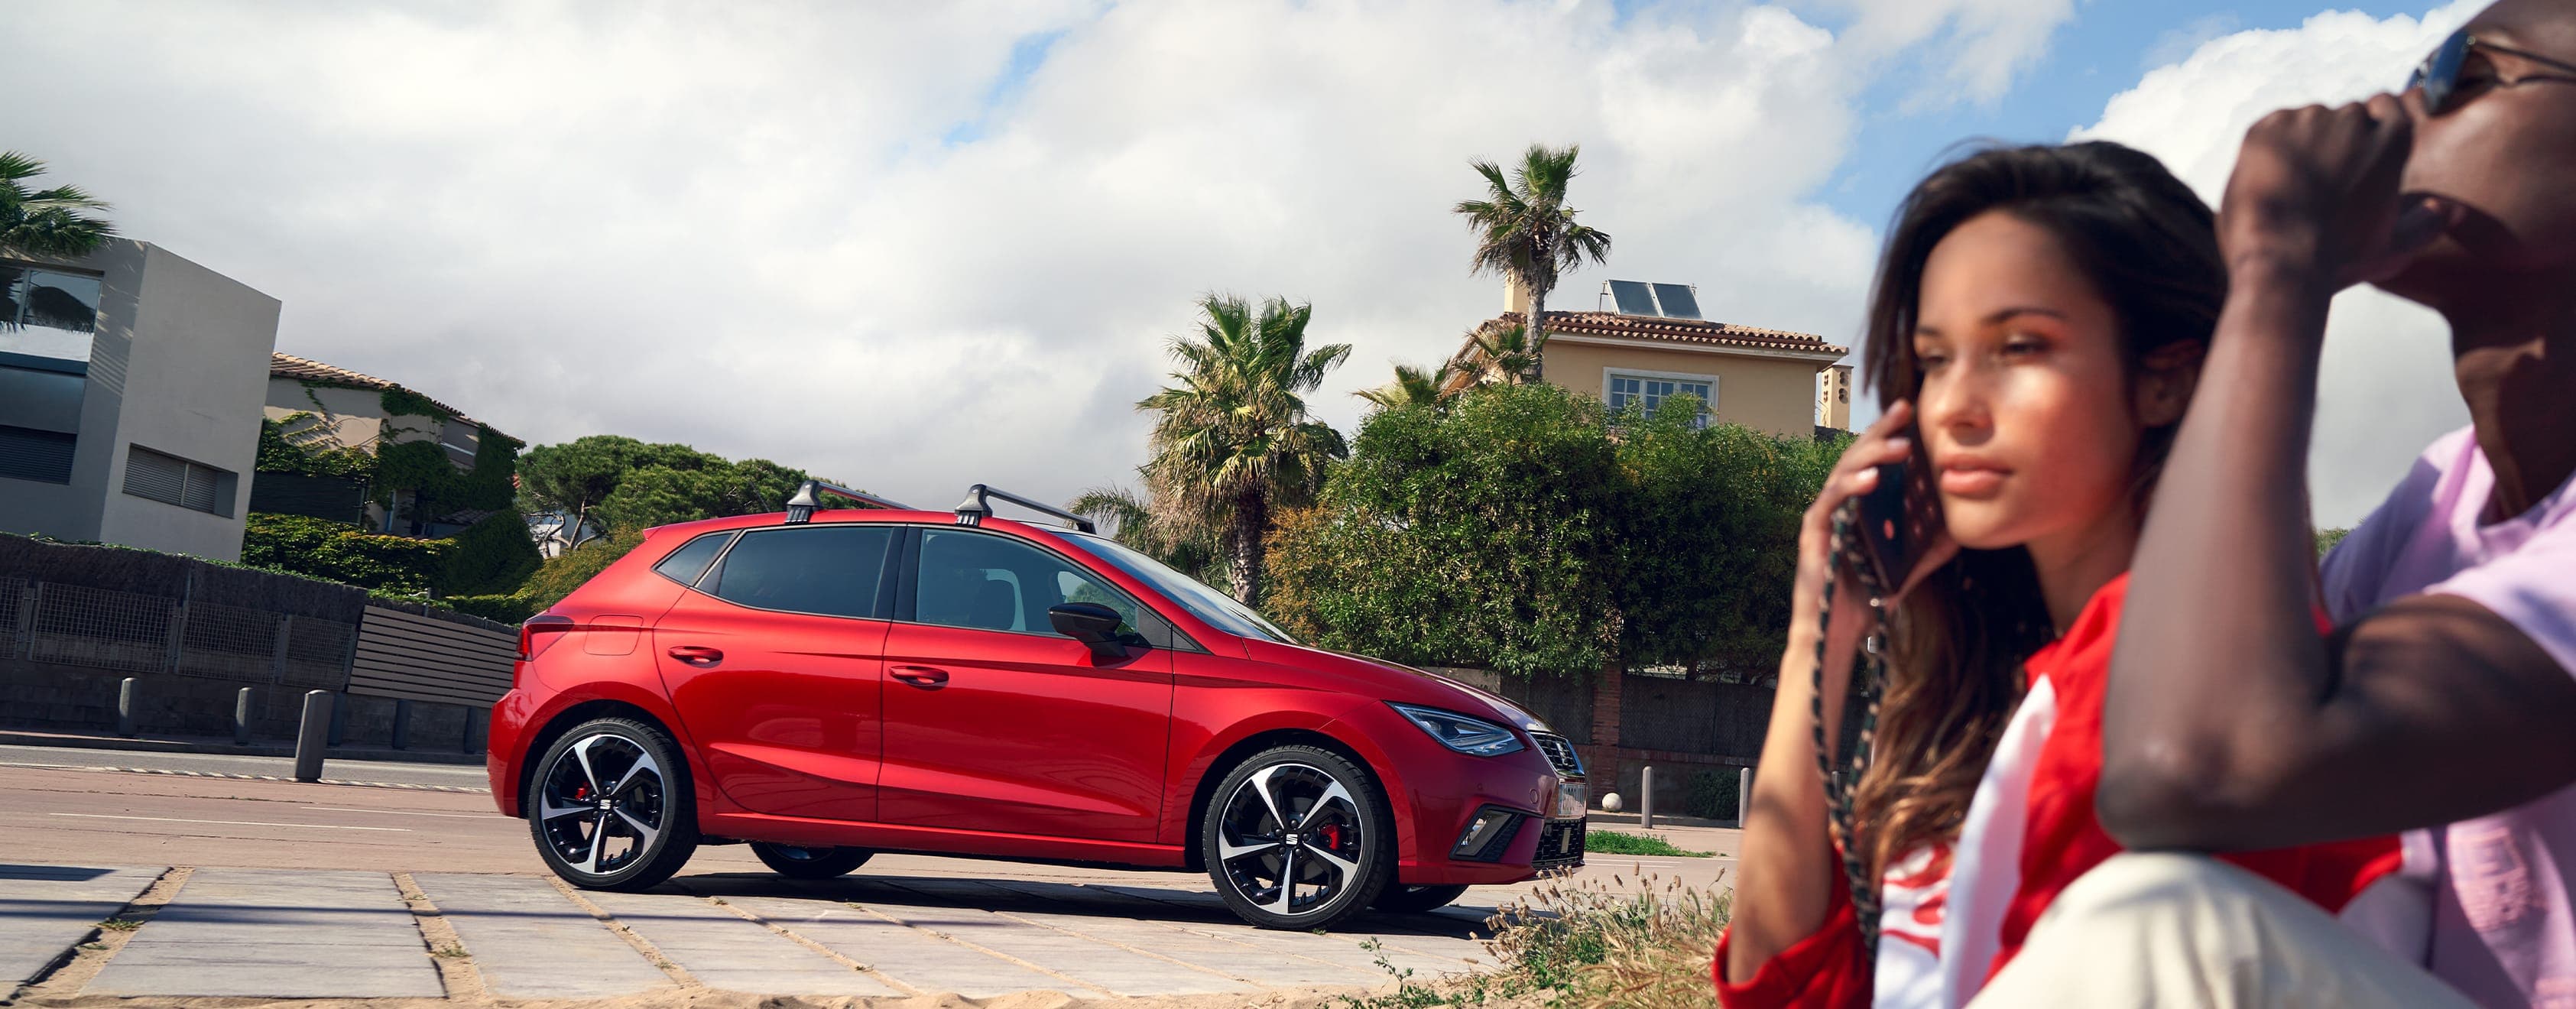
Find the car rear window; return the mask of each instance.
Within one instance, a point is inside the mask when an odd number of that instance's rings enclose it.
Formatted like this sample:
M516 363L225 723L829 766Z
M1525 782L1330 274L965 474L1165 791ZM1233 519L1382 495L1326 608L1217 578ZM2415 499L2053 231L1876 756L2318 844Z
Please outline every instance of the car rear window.
M895 530L886 527L824 526L745 532L698 588L728 601L762 609L851 617L873 617L878 613L877 598L883 567Z
M730 531L700 535L676 550L654 567L655 571L684 585L693 585L704 572L734 533Z

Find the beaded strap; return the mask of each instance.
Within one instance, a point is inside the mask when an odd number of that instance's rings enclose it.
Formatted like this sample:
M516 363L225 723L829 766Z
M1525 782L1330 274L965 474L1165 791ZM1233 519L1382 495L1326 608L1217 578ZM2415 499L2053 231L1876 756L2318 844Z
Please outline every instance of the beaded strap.
M1853 806L1858 783L1869 764L1879 710L1880 689L1886 678L1885 643L1888 617L1883 603L1884 587L1873 585L1867 564L1854 564L1853 569L1872 594L1869 601L1875 623L1866 651L1867 661L1851 686L1851 696L1864 699L1865 707L1860 732L1848 764L1849 785L1836 774L1824 708L1827 632L1838 578L1828 576L1824 588L1811 702L1814 746L1828 804L1829 824L1841 852L1841 861L1861 936L1864 961L1875 962L1882 894L1870 875L1867 851L1856 835ZM1832 528L1831 555L1840 560L1851 541L1849 534L1853 509L1848 506L1836 510Z

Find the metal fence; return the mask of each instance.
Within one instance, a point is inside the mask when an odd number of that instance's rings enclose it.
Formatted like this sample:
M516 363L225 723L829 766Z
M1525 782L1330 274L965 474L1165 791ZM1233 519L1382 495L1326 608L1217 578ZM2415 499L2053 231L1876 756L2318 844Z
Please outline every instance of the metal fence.
M0 628L9 631L7 655L47 663L128 673L180 675L253 685L277 685L345 690L356 627L345 622L175 597L15 578L0 579Z

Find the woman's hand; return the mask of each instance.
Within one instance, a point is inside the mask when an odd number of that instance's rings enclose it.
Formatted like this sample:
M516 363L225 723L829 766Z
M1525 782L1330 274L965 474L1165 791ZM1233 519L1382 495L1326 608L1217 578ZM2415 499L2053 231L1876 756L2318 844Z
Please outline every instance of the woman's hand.
M2285 269L2333 291L2349 285L2388 278L2460 217L2461 207L2440 197L2420 194L2402 197L2399 190L2421 97L2411 91L2405 99L2386 94L2334 108L2315 105L2273 112L2250 128L2222 200L2218 234L2230 269Z
M1811 657L1823 625L1822 594L1827 578L1837 578L1833 627L1854 630L1867 604L1851 574L1837 570L1831 541L1833 516L1846 500L1877 490L1880 465L1910 462L1913 452L1913 439L1906 433L1916 414L1910 401L1898 401L1848 446L1801 520L1789 642L1790 660ZM1933 538L1897 597L1954 557L1958 548L1944 529L1935 528Z

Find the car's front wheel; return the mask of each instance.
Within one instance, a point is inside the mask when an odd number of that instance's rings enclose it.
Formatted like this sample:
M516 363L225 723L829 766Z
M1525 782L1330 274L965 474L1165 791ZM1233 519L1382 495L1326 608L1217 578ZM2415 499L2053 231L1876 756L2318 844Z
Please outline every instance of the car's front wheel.
M845 847L809 847L751 841L749 847L758 859L780 874L794 879L815 880L835 878L854 870L869 860L874 852L868 849Z
M1337 754L1310 746L1282 746L1259 753L1234 769L1215 791L1200 831L1202 855L1221 898L1244 920L1262 928L1306 930L1326 928L1369 906L1392 877L1392 829L1377 782L1365 769Z
M687 771L671 738L657 727L630 718L600 718L573 727L548 748L536 766L528 820L539 853L549 868L574 885L589 889L634 890L654 886L676 873L695 851L698 838Z

